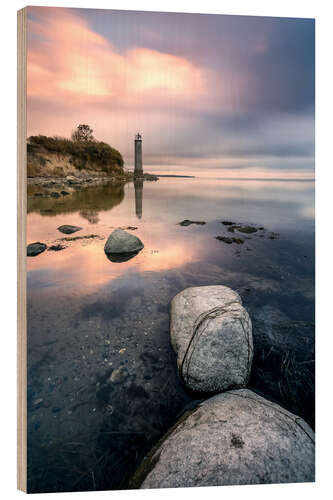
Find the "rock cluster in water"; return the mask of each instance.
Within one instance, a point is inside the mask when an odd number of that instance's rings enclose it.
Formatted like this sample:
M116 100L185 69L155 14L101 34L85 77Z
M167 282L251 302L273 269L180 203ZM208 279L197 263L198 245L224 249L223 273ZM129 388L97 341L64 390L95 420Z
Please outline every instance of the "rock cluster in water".
M235 244L244 244L244 238L249 239L253 237L260 238L268 237L270 239L278 239L279 235L276 233L272 232L268 235L264 227L256 227L253 225L247 225L241 224L226 220L221 221L221 223L226 228L227 232L240 236L224 235L220 235L216 236L216 239L227 244L237 243Z
M144 247L144 245L138 237L120 228L114 230L108 238L104 248L105 253L111 262L124 262L130 259L139 253ZM48 246L44 243L36 242L27 245L27 256L33 257L38 255L43 252L48 248L49 251L59 251L65 249L66 246L59 244ZM83 229L81 227L70 225L63 225L56 228L61 232L67 235L69 235ZM84 239L90 239L94 238L105 239L94 234L89 235L68 237L61 238L60 241L74 241ZM129 226L126 228L132 231L137 229L137 227Z
M177 355L177 362L183 382L190 388L204 392L225 391L208 399L193 410L186 412L145 458L129 482L131 488L147 488L207 486L276 483L311 482L315 480L314 445L314 433L305 421L276 404L245 388L234 389L246 384L250 371L253 349L252 344L251 321L237 293L225 286L205 286L186 289L173 298L171 312L171 340Z

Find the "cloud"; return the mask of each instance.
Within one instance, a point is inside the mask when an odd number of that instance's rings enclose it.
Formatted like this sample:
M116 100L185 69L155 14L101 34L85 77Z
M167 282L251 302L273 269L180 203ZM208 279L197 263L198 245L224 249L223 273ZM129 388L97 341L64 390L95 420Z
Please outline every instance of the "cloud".
M87 123L93 128L96 137L111 144L122 152L127 167L133 166L133 135L139 130L144 134L144 164L155 167L168 165L174 169L211 170L261 168L277 171L314 171L314 23L310 20L299 20L237 16L215 16L29 7L28 46L28 134L68 135L78 123Z
M118 108L137 107L144 106L147 100L151 106L157 102L163 105L163 101L169 100L185 102L192 101L201 97L205 89L204 77L200 69L184 58L142 47L134 47L123 54L118 53L109 41L91 30L85 20L64 9L52 9L51 13L46 9L38 9L33 20L29 21L30 42L28 56L28 96L62 103L68 100L75 103L97 104L101 103L109 108L114 105Z

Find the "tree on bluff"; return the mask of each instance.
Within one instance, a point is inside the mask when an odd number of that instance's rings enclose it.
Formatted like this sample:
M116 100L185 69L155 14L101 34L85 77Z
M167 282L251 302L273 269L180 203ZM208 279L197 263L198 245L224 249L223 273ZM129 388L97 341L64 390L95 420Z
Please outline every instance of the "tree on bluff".
M84 124L80 124L80 126L79 124L74 132L73 130L71 137L74 142L83 142L94 141L93 132L89 125Z

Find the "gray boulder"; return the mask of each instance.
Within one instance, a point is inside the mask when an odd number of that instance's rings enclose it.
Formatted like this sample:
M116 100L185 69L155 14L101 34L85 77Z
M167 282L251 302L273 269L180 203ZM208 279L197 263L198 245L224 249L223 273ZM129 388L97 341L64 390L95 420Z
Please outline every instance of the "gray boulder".
M43 243L37 242L33 243L32 243L27 246L27 256L36 256L45 251L47 247L47 245Z
M230 288L221 285L187 288L173 298L171 306L171 343L177 355L177 363L180 375L186 385L194 391L209 392L214 392L243 387L247 384L250 373L253 354L252 327L250 317L242 304L240 296Z
M76 232L82 230L82 228L77 226L69 225L62 225L57 228L59 231L65 234L71 234Z
M118 255L125 256L125 261L127 256L131 256L136 254L144 248L142 241L136 236L128 232L121 229L115 229L111 234L107 240L105 245L104 250L107 255ZM121 257L119 261L122 261Z
M305 421L281 407L246 389L241 389L220 394L207 400L194 410L187 412L160 441L144 460L130 482L130 488L163 488L281 483L313 482L315 478L315 456L314 433Z

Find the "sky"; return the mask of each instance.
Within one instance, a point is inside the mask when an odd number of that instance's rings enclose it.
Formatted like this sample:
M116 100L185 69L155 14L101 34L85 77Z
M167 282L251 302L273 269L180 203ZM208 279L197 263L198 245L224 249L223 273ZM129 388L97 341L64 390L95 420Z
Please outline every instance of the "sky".
M234 16L39 7L28 7L27 95L28 113L27 136L40 134L69 137L79 123L89 124L94 131L95 138L109 143L123 154L126 168L132 169L134 160L134 134L139 131L143 136L143 154L144 170L151 172L203 175L208 177L263 178L314 178L315 22L311 19Z

